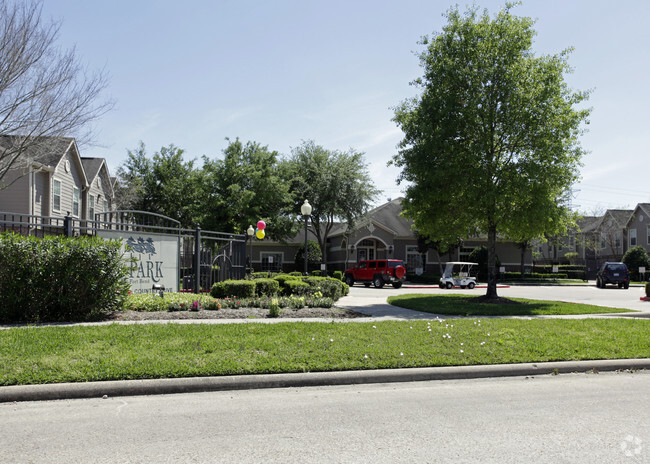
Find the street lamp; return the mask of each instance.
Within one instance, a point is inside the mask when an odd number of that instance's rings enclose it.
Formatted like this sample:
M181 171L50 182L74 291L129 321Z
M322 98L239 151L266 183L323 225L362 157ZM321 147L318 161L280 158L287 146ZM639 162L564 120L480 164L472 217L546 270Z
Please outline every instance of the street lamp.
M250 246L249 267L251 274L252 272L252 258L253 254L252 250L253 238L255 231L251 224L247 230L247 234L250 241Z
M308 275L308 252L307 247L308 221L312 211L312 208L307 199L301 207L301 214L303 215L305 223L305 237L304 260L304 275Z

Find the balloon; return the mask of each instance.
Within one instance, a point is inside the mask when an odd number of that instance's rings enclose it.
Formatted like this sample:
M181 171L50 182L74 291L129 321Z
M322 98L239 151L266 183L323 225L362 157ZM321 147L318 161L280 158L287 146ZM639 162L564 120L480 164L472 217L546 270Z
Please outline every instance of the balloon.
M258 230L256 233L256 237L261 240L262 239L265 237L265 233L264 230Z
M266 226L266 223L264 221L260 220L257 224L257 228L260 230L264 230Z

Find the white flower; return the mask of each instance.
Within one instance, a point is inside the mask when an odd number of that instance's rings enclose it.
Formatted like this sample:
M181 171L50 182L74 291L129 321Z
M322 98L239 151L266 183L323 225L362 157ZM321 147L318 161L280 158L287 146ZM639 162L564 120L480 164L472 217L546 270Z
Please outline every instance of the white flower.
M374 324L372 327L376 329L377 328Z
M329 340L332 342L334 342L334 340L332 339Z
M367 359L368 359L368 355L364 355L364 358Z
M404 353L402 352L400 352L400 356L404 356Z
M464 349L463 351L461 348L460 353L464 353Z
M463 343L459 344L462 346L465 344Z

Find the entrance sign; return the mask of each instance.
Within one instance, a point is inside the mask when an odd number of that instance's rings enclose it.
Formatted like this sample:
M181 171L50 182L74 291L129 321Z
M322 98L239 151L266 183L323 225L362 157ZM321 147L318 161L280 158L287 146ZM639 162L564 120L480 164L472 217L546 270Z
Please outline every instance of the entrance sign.
M175 235L158 234L129 231L98 230L97 235L104 239L121 239L125 261L127 260L131 270L128 279L133 293L151 293L153 285L163 285L166 292L177 292L179 284L179 237Z

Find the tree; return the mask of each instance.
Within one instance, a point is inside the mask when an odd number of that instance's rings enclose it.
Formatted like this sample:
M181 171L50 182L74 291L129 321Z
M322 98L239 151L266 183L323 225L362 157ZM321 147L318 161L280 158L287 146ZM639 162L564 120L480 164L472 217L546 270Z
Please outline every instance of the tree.
M277 152L271 151L266 147L254 142L243 143L238 139L231 141L225 150L223 159L214 161L204 158L204 178L207 201L204 209L205 213L202 223L206 228L225 232L244 233L249 225L254 225L260 220L265 220L269 226L264 231L272 238L280 240L292 234L296 225L289 215L292 204L288 181L283 178Z
M623 257L622 262L626 264L631 275L632 280L642 280L638 269L645 266L646 272L650 272L650 258L647 252L643 246L638 245L628 249Z
M396 108L394 120L405 134L393 163L402 169L397 182L407 182L403 213L414 221L415 227L432 240L447 242L479 232L487 235L489 271L486 298L497 298L495 261L497 233L504 238L533 237L564 232L571 221L566 206L559 200L577 178L582 151L578 139L590 110L575 108L588 97L588 92L571 92L564 80L564 74L570 71L567 50L558 55L535 57L531 49L534 34L533 19L511 15L510 3L492 19L486 12L479 16L476 6L462 15L456 7L447 13L448 23L438 35L422 40L427 49L419 56L424 75L413 83L423 91L420 95L403 102Z
M321 249L317 242L310 240L307 244L307 256L308 272L320 269L321 257L322 256ZM298 250L295 255L294 260L297 269L303 269L304 265L304 255L305 249L303 244Z
M116 203L119 209L132 209L156 213L168 216L181 222L182 227L191 228L197 225L200 219L203 201L203 191L202 172L194 168L194 161L183 161L183 150L171 144L167 147L162 147L150 160L147 156L145 144L141 142L136 150L128 151L128 159L117 169L118 184Z
M28 154L47 149L48 141L47 136L74 136L79 143L89 141L91 135L90 124L113 106L111 101L97 101L108 82L104 72L89 74L81 65L73 49L66 51L59 49L56 43L61 23L46 23L41 20L42 6L41 1L0 0L0 138L2 142L0 149L0 188L7 187L14 179L4 181L8 171L16 172L29 166Z
M310 219L313 231L321 248L323 263L327 263L327 239L335 224L340 221L346 222L349 230L353 229L357 220L366 213L372 200L378 193L368 173L363 154L352 149L346 152L328 150L311 141L307 141L292 150L292 155L285 166L287 171L286 178L291 179L291 189L294 199L294 211L299 214L301 206L307 199L312 207Z

